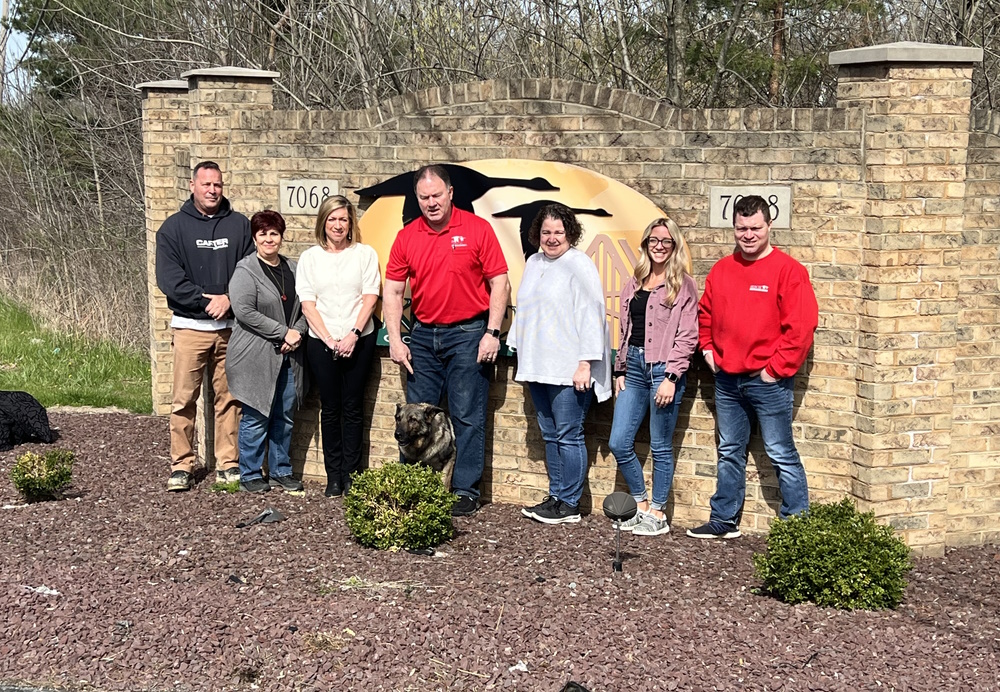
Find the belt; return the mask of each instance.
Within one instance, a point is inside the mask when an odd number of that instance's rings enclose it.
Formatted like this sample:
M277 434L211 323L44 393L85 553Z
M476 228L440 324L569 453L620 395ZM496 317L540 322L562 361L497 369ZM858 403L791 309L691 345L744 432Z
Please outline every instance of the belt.
M445 324L441 323L428 323L417 319L418 324L425 327L438 328L445 328L463 326L474 322L488 319L488 311L487 311L467 319Z

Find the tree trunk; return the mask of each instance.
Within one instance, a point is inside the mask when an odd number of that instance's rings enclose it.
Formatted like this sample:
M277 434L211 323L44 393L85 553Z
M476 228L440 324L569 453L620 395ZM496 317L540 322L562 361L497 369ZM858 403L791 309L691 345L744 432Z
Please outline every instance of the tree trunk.
M773 12L772 53L772 66L769 85L769 94L771 105L780 105L780 94L785 51L785 9L784 0L776 0Z

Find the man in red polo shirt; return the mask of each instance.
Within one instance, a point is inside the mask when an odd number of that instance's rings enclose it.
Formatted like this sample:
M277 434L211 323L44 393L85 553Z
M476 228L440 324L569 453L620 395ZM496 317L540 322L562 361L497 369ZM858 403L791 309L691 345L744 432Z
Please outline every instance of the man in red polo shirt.
M392 360L407 369L406 402L440 404L445 392L455 433L457 455L451 486L458 498L452 514L459 516L473 515L479 508L479 485L484 468L487 401L490 375L499 350L500 328L510 296L507 266L494 231L487 221L452 205L453 190L446 169L432 164L416 171L414 189L422 215L400 230L390 250L382 305ZM400 328L406 280L410 282L413 318L409 346L402 341Z

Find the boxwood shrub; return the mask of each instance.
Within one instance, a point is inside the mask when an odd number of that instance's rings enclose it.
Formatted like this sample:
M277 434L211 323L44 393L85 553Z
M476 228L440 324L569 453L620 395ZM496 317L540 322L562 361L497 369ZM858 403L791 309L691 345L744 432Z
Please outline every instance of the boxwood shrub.
M346 522L353 535L362 545L380 549L424 549L434 547L454 536L451 510L457 498L443 486L440 475L426 466L390 463L381 467L367 470L357 475L344 500Z
M813 503L805 513L774 521L768 535L766 553L753 555L755 573L763 582L762 592L776 597L790 604L811 601L819 605L839 608L872 610L894 608L901 602L907 583L907 574L913 565L909 547L896 535L891 527L877 524L873 512L859 513L852 499L847 498L836 504Z
M65 449L53 449L41 455L29 451L18 456L10 472L11 481L18 492L28 500L57 499L61 498L61 491L71 483L74 458L73 452Z

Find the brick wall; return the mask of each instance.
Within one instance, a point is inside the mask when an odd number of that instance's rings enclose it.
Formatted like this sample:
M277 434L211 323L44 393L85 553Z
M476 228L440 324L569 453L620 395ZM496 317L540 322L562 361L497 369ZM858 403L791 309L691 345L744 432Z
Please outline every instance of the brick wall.
M493 81L429 89L356 112L270 111L270 93L256 97L266 79L221 87L209 96L204 85L191 89L191 161L210 157L225 163L227 194L240 211L276 208L279 178L336 178L345 194L426 163L512 158L575 163L639 190L676 219L686 233L700 286L712 263L732 250L732 230L709 228L709 187L758 182L792 187L792 228L772 230L773 242L807 265L819 300L820 322L813 351L797 380L795 434L808 473L813 500L836 500L849 493L900 529L911 543L930 553L947 544L984 539L999 526L996 514L970 539L978 504L959 518L957 489L977 498L996 477L996 457L983 461L980 475L963 474L955 464L979 465L977 434L951 424L952 406L979 421L989 407L971 378L963 395L959 352L984 369L991 354L972 348L986 333L957 325L965 314L978 325L974 301L985 300L983 286L968 284L980 269L995 277L995 255L975 254L996 222L995 187L996 133L974 132L969 176L978 164L982 187L964 181L969 116L965 71L922 67L923 71L847 69L842 74L839 109L678 110L628 92L559 80ZM543 447L526 390L513 381L514 362L502 358L492 390L484 494L496 501L526 503L541 497L547 485ZM673 520L681 525L704 521L715 485L715 443L711 377L696 363L691 373L675 439L677 467L671 499ZM396 459L392 414L403 393L401 377L382 349L368 395L370 464ZM594 407L586 426L591 462L585 503L625 487L606 447L613 409L610 402ZM776 482L758 439L751 446L744 528L764 531L778 508ZM296 458L307 476L323 476L316 406L300 412L295 441ZM285 248L295 257L312 242L312 217L290 216ZM167 369L163 322L152 319L154 354ZM962 203L967 217L978 194L976 238L962 234ZM166 105L155 90L146 90L146 114ZM219 111L218 92L240 97ZM169 401L154 383L158 412ZM648 439L639 438L639 457L648 456Z
M959 252L957 351L954 402L954 419L949 467L948 511L950 539L953 543L996 543L1000 537L1000 381L1000 260L997 253L1000 242L1000 113L982 111L974 113L969 141L964 207L964 225Z

